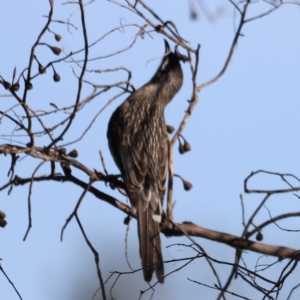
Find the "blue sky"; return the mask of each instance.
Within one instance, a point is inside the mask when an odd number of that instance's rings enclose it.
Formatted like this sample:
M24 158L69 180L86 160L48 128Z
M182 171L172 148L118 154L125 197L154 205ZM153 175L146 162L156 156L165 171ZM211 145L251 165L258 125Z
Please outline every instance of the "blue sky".
M175 145L175 172L193 183L193 190L185 192L179 179L175 179L175 201L174 218L176 222L191 221L203 227L238 235L242 233L242 215L239 195L243 192L243 180L250 172L260 169L299 175L299 131L300 29L299 6L285 5L270 15L245 25L230 65L222 78L199 93L199 101L183 133L193 150L180 156ZM28 185L15 187L9 197L6 190L1 193L0 209L7 214L8 225L0 231L1 244L0 251L1 264L25 300L91 299L98 286L94 259L84 240L74 219L68 226L60 243L60 231L82 193L81 189L69 183L46 182L33 184L32 201L33 226L26 241L22 241L28 222L27 209ZM198 79L199 84L211 79L220 71L228 54L237 23L233 18L233 7L226 1L203 2L209 15L218 10L219 14L211 21L194 1L200 17L193 22L189 17L189 2L183 1L176 5L170 0L148 2L163 20L173 20L181 35L194 47L201 43ZM0 4L0 35L2 41L0 67L0 75L9 81L16 65L18 74L27 66L31 47L45 22L49 8L48 1L11 1ZM88 194L79 209L79 215L88 236L100 255L100 264L105 280L113 270L128 271L125 255L125 238L126 228L123 224L124 214ZM132 82L136 89L149 80L159 64L164 52L163 36L153 32L141 39L128 52L106 59L97 60L89 65L89 69L103 69L124 66L132 71ZM70 66L79 74L79 69L71 62L54 65L61 78L59 83L53 83L51 69L33 81L34 89L28 93L28 103L36 110L51 110L50 101L61 108L74 103L77 82ZM157 287L152 299L192 299L214 299L218 293L207 288L188 282L188 277L212 286L216 281L204 259L199 259L184 269L167 278L165 284ZM79 153L78 160L92 169L102 170L98 152L102 149L109 173L119 173L108 151L106 136L107 122L112 112L127 96L122 96L100 114L93 126L79 143L68 146L68 150L77 149ZM127 10L106 1L97 1L85 8L89 41L92 42L121 23L144 25L144 21ZM75 140L85 129L91 120L118 91L114 90L94 99L77 114L74 125L61 144ZM65 25L54 23L49 27L63 37L58 44L48 32L41 41L63 48L66 53L80 49L83 45L78 12L70 20L79 28L68 31ZM167 124L177 127L188 105L187 101L191 96L191 79L189 64L184 64L183 68L185 80L182 88L166 110ZM122 31L116 31L90 50L90 58L105 55L130 45L138 29L129 27ZM139 272L120 278L112 293L114 299L138 299L140 290L148 288ZM284 232L273 226L263 231L265 243L299 248L299 238L297 232ZM273 196L266 205L273 215L299 210L299 199L291 194ZM169 260L195 254L185 247L165 247L178 243L191 243L185 238L166 238L162 236L164 260ZM235 253L232 248L202 239L195 239L212 257L231 262ZM130 225L128 247L130 264L135 268L139 267L136 221ZM127 74L120 72L112 74L87 74L86 78L96 84L104 84L127 79ZM277 188L287 187L277 177L261 176L250 182L252 188ZM15 172L22 177L29 177L39 162L22 155ZM78 6L56 1L53 20L66 20ZM260 295L236 279L228 289L254 300ZM244 195L245 217L249 217L261 201L263 195ZM0 273L1 296L5 299L18 299L5 277ZM46 46L38 46L36 54L43 65L56 58ZM3 119L0 128L1 144L9 142L5 138L15 130L8 120ZM7 174L10 164L10 158L1 156L0 186L8 181ZM298 283L295 269L278 299L286 299L290 289ZM259 1L249 10L249 16L264 12L271 7ZM260 255L247 252L244 256L248 266L253 269ZM300 229L300 221L295 218L279 223L285 228ZM98 181L95 186L118 199L127 200ZM13 98L0 99L0 110L4 111L16 103ZM255 226L269 218L268 212L264 207L255 220ZM62 119L63 113L44 118L49 127ZM216 265L223 284L231 269ZM267 272L274 280L283 266L281 263ZM181 265L177 262L166 264L167 273ZM88 177L74 169L73 173L83 180L88 181ZM89 95L92 88L86 84L81 97ZM262 257L260 263L277 261L273 257ZM44 138L39 138L36 143L42 147L49 142ZM39 175L50 173L48 164L39 171ZM28 141L22 137L14 137L13 140ZM110 280L107 286L107 293L114 281ZM292 299L297 299L300 294L298 289ZM0 86L0 95L8 93ZM100 292L95 299L101 299ZM143 299L151 298L146 294Z

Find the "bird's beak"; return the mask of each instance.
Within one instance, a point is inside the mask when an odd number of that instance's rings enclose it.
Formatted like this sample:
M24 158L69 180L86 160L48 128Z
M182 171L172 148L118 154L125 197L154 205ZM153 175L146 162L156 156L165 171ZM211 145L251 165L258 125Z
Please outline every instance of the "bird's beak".
M171 48L170 48L169 44L166 39L164 39L165 45L165 54L168 54L166 53L171 52Z

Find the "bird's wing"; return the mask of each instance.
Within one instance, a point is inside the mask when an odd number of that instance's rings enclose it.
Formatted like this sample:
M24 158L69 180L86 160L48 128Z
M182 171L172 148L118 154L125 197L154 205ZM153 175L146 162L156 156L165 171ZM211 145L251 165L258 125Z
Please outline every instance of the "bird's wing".
M149 132L141 126L141 128L134 128L130 126L135 120L125 120L133 117L127 113L132 111L125 106L130 104L125 101L115 112L111 118L108 130L108 137L110 150L125 182L126 190L132 205L137 211L139 242L140 240L140 252L145 280L150 282L154 269L159 282L163 282L164 270L162 261L161 246L159 234L159 223L161 222L162 208L162 203L165 191L168 161L168 147L164 119L159 129L156 133ZM155 137L152 141L152 136Z
M123 126L128 121L124 120L124 115L123 110L121 105L115 112L112 116L109 124L107 136L108 137L109 147L116 164L120 170L129 194L135 193L139 188L143 186L147 172L147 168L148 166L146 154L142 146L138 142L138 132L133 136L133 132L130 132L130 128ZM131 194L127 196L131 198Z
M139 116L139 111L133 114L132 111L136 111L132 107L135 101L141 103L144 99L135 100L135 97L140 99L140 92L137 96L135 93L117 109L112 116L108 128L108 138L110 150L118 167L121 172L126 185L128 189L128 193L131 194L131 189L134 195L138 189L144 188L144 201L152 197L148 192L157 193L159 198L163 198L166 186L166 180L168 168L168 137L166 132L164 118L161 116L161 122L156 126L147 127L149 124L142 123L138 123L138 119L144 119L144 116Z

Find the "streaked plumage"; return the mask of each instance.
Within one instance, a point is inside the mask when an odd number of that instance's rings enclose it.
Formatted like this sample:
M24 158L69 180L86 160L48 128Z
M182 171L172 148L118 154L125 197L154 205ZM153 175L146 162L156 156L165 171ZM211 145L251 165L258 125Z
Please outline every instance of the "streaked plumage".
M159 282L164 283L164 271L159 232L159 225L163 213L162 205L165 192L168 167L168 138L164 116L164 109L181 87L183 80L183 75L180 63L180 55L171 51L167 42L165 41L166 52L161 64L156 73L149 82L131 94L115 111L109 120L107 135L110 150L116 164L120 170L126 187L126 191L132 206L137 212L138 230L141 258L145 281L150 282L154 269Z

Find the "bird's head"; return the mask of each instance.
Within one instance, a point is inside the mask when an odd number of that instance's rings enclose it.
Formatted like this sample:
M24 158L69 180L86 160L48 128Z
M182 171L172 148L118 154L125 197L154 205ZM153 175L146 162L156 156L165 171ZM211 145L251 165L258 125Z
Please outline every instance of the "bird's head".
M161 63L157 71L152 78L150 82L153 84L157 84L160 92L162 96L162 100L166 106L170 102L174 96L180 89L183 83L183 74L180 63L181 60L184 61L183 57L176 49L173 53L167 41L164 39L165 45L165 54Z

